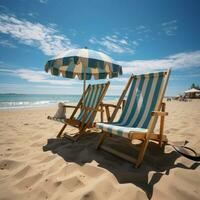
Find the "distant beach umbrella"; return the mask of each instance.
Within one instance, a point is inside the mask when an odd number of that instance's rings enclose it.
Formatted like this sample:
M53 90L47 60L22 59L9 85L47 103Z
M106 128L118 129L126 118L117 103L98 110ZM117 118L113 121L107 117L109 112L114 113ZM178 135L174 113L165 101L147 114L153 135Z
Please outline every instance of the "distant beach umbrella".
M96 79L102 79L118 77L120 75L122 75L122 67L119 65L114 63L112 59L104 53L85 48L81 49L74 49L67 51L64 53L59 55L54 59L48 61L45 66L45 71L48 72L50 71L52 75L58 76L61 75L66 78L73 78L77 77L81 80L84 80L83 89L83 91L85 91L86 85L86 80L90 80L93 76L95 80Z

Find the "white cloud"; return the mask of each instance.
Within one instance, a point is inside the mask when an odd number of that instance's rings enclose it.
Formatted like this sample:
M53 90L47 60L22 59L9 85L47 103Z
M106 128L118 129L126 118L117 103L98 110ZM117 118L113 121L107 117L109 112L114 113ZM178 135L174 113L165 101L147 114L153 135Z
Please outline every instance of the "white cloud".
M115 61L123 66L124 75L117 78L111 79L111 86L109 89L108 94L111 95L120 94L126 83L131 74L136 74L145 73L167 69L171 67L173 70L180 69L186 69L182 70L181 74L173 75L171 76L170 80L183 80L188 79L192 80L200 76L199 72L200 66L200 49L199 51L187 52L180 53L168 56L160 59L144 60L120 61ZM20 85L16 91L21 92L26 91L25 93L29 92L33 92L38 93L42 91L42 93L65 93L66 91L69 93L73 92L79 94L82 92L82 83L84 82L74 79L66 79L60 80L56 77L39 70L27 69L23 68L19 69L9 66L7 66L2 62L0 60L0 74L5 75L14 76L25 80L28 82L33 83L30 88L22 90ZM15 87L7 86L3 87L3 84L1 84L1 92L13 92ZM181 89L185 90L179 85L173 93L174 94L178 93ZM87 83L97 84L97 81L95 80L87 81ZM198 69L194 71L194 68ZM184 75L184 70L186 72ZM101 81L106 81L105 79ZM193 70L190 70L191 67ZM24 86L27 84L23 84ZM65 89L68 88L68 90Z
M164 31L166 35L171 36L175 35L176 31L178 27L177 24L177 20L170 20L172 21L164 22L160 25L162 25L162 30Z
M143 25L141 25L135 28L138 34L146 34L150 32L152 32L151 29Z
M136 41L132 41L132 44L136 46L138 46L140 44Z
M56 86L52 85L45 85L27 84L17 84L19 83L12 84L6 83L1 83L0 86L0 93L11 93L26 94L60 94L64 95L67 94L71 94L72 86L64 85L63 86L57 85ZM81 94L81 90L82 89L78 90L73 87L73 93L76 94Z
M136 27L136 30L143 30L147 28L143 25L139 25L141 26Z
M121 65L123 66L123 70L124 74L128 74L132 73L136 74L150 72L157 70L161 70L170 68L177 69L195 67L200 67L200 51L195 51L186 53L180 53L169 56L162 59L144 60L123 61L115 61L117 62Z
M170 20L172 21L164 22L163 21L162 26L166 26L173 25L177 23L177 20Z
M37 47L45 54L50 56L54 56L57 55L62 52L74 47L76 46L71 43L70 39L61 34L55 29L52 27L46 26L39 23L33 23L29 21L21 19L17 19L15 16L11 15L1 14L0 17L0 32L6 34L7 34L16 39L20 42L27 45Z
M112 83L111 84L117 83L115 82L121 82L119 83L123 82L127 82L129 78L129 76L127 77L119 76L119 78L115 78L108 80Z
M16 48L16 46L9 41L7 40L0 40L0 46L12 48Z
M55 90L59 88L60 88L67 89L65 88L69 89L73 89L73 87L71 86L66 85L68 86L65 85L35 85L34 87L38 88L47 89L55 89Z
M127 45L129 43L124 39L123 39L119 41L122 45L123 44Z
M195 51L191 52L187 52L175 54L161 59L144 60L122 61L117 61L117 60L114 62L118 63L123 66L123 74L125 75L145 73L171 68L174 69L179 69L195 67L200 67L200 51ZM1 74L10 75L16 76L29 82L46 84L57 85L73 85L82 84L82 81L80 81L76 79L70 79L58 80L53 76L50 75L43 71L38 70L24 69L26 68L18 69L6 69L2 67L1 66L0 71ZM126 77L121 77L118 79L111 79L111 82L126 82L128 78L125 76ZM199 72L198 75L194 74L191 76L197 77L195 76L199 76ZM3 67L5 63L0 63Z
M0 68L0 73L3 74L14 76L16 76L29 82L36 83L48 84L53 85L61 85L65 86L68 85L79 84L77 80L75 79L72 80L68 79L62 80L50 79L53 78L51 75L46 73L47 72L42 71L27 69L21 68L23 69L14 69L16 70L6 69Z
M47 0L39 0L40 3L45 4L49 1Z
M106 36L99 39L93 37L89 39L89 42L93 44L98 44L103 47L110 52L119 53L128 53L132 54L135 53L135 47L136 46L134 43L130 42L125 38L118 38L120 37L116 35L112 35L110 36Z
M183 75L174 75L170 77L170 80L180 80L185 81L183 80L189 79L200 78L200 73L187 73Z
M34 18L38 16L39 14L36 12L30 12L28 13L27 14L27 15Z
M122 85L110 85L108 92L109 93L111 93L108 95L112 95L114 91L117 91L118 93L116 94L119 94L118 90L119 91L123 91L121 90L124 89L124 84L120 84Z

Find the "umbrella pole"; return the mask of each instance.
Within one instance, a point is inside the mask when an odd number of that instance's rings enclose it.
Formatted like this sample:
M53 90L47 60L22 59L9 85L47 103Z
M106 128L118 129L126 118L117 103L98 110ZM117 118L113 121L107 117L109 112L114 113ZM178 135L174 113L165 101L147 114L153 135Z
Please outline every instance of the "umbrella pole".
M85 92L86 88L86 79L85 78L86 78L84 74L84 80L83 88L83 92Z
M84 64L84 78L83 91L83 107L85 102L85 97L86 83L86 66Z

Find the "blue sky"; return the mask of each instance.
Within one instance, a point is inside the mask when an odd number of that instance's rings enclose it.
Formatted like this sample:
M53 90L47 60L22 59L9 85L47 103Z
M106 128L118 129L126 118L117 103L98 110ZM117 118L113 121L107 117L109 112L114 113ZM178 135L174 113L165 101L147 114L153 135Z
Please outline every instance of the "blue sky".
M190 87L192 83L200 84L200 6L200 0L151 0L153 1L145 0L141 1L137 0L70 0L18 0L12 1L4 0L0 0L0 93L13 92L19 93L56 94L80 94L82 90L82 82L75 79L65 79L61 77L54 77L44 72L45 62L60 53L68 50L72 48L81 48L86 46L91 49L102 51L110 56L117 62L123 65L124 76L111 80L111 86L109 90L109 94L120 94L127 81L131 73L146 73L152 71L157 71L172 67L172 73L167 90L167 95L177 95Z

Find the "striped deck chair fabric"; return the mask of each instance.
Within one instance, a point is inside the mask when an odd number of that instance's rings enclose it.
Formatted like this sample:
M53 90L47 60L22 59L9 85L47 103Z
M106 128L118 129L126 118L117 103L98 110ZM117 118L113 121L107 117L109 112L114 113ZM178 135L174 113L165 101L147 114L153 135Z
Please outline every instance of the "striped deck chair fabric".
M84 107L95 108L96 108L103 93L107 84L107 83L103 84L99 84L89 85L89 89L85 96L84 105ZM88 111L84 110L86 109L81 109L80 113L79 114L75 119L82 122L83 117L85 112L87 112L86 115L84 122L85 124L90 120L91 124L94 121L95 117L94 115L91 119L91 117L93 112L92 110ZM63 123L64 123L67 121L64 119L57 118L49 116L48 115L48 119L56 121Z
M86 94L85 98L84 107L92 108L96 108L99 102L100 98L103 94L104 90L106 86L106 84L94 84L96 85L91 85L91 87L87 94ZM93 111L87 111L86 117L84 121L84 123L86 123L90 120L91 124L94 120L95 116L94 116L91 118ZM86 111L85 109L81 109L80 113L76 119L79 121L82 121L84 114Z
M141 75L135 75L129 88L129 91L125 105L121 115L117 122L105 123L97 123L95 127L102 129L103 131L118 135L129 139L132 133L137 132L147 133L149 124L150 123L152 111L154 111L156 107L160 100L158 95L162 92L163 86L165 82L166 72L159 72L157 73L153 73Z

